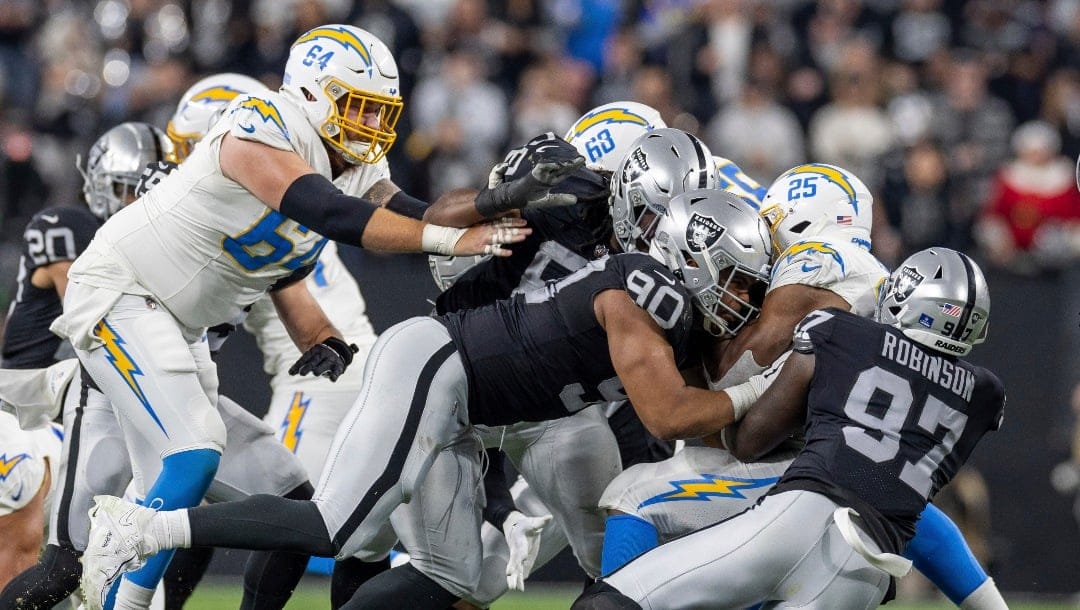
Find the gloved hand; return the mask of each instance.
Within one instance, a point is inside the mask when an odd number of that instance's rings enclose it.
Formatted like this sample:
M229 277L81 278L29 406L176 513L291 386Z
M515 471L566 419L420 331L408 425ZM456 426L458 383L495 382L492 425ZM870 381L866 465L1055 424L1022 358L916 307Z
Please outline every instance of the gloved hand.
M323 341L310 347L290 368L288 372L291 375L304 375L311 373L317 376L324 376L335 382L353 360L353 355L360 349L354 344L347 344L341 339L337 337L329 337Z
M506 570L508 588L520 591L524 591L524 581L530 573L537 558L541 537L542 530L552 519L551 514L540 517L529 517L518 511L514 511L504 520L503 531L509 548L510 554Z
M567 193L552 193L551 189L562 182L585 164L585 160L574 147L553 134L548 133L533 139L523 147L510 152L502 162L495 166L489 175L488 186L476 196L476 208L484 217L493 217L508 210L529 207L549 207L573 205L578 200L575 195Z

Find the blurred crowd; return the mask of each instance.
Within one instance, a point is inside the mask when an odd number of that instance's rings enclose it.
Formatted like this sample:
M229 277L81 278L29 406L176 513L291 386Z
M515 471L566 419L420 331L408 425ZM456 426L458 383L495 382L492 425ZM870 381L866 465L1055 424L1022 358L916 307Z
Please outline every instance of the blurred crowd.
M838 164L860 175L876 194L874 252L889 265L928 245L941 244L975 253L988 263L1026 274L1053 273L1080 260L1080 200L1073 172L1080 145L1080 0L433 0L3 0L0 13L0 260L18 256L18 236L30 214L48 204L79 204L81 180L74 161L103 130L126 119L164 125L182 92L202 75L225 71L250 74L276 89L291 40L319 23L348 22L370 30L392 47L401 72L406 108L398 128L402 135L390 155L395 181L412 194L431 198L451 188L480 185L505 149L549 128L561 134L584 109L629 98L656 107L669 125L700 134L715 154L730 158L765 185L790 166L809 160Z

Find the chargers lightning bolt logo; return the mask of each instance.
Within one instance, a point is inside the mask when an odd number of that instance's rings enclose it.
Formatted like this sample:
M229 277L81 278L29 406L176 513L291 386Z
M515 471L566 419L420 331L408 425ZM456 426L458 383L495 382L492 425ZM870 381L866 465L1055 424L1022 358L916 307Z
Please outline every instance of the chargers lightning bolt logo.
M347 50L355 51L369 69L373 63L369 50L359 38L349 29L340 26L338 27L319 27L311 30L300 36L293 45L293 47L300 44L318 39L327 39L339 44Z
M125 343L104 319L98 323L93 334L103 341L108 360L120 375L150 416L162 431L168 437L163 425L136 378L145 375L123 347Z
M715 475L705 474L701 478L678 481L668 481L674 489L643 501L637 508L642 508L653 504L676 501L708 501L713 497L744 499L747 497L739 490L770 487L778 481L780 477L774 477L758 479L747 479L735 477L723 477Z
M265 123L269 123L273 125L283 134L286 139L289 139L289 133L280 112L272 102L255 97L248 97L246 100L242 101L234 112L240 110L246 110L253 114ZM239 125L241 129L249 133L252 133L256 130L254 125L249 124L247 125Z
M858 213L858 201L854 186L850 182L846 174L840 169L830 165L813 163L799 166L790 170L783 175L786 176L800 174L813 174L821 176L841 189L846 195L850 204L852 205L856 213Z
M29 454L25 453L17 454L10 458L9 459L5 453L0 455L0 481L5 481L12 471L20 462L29 457Z
M295 392L291 405L281 425L281 441L291 452L295 453L303 433L301 429L302 421L308 409L310 402L310 398L305 399L303 392Z
M816 241L800 241L789 247L780 257L786 261L790 261L800 254L807 252L814 252L827 255L836 261L842 271L845 271L845 263L840 253L832 246L826 242ZM803 271L810 271L814 269L806 269L806 263L804 263ZM778 265L774 267L774 271L782 267Z
M226 85L219 85L198 92L190 98L188 103L213 104L225 104L232 100L242 93L240 90L234 89Z
M571 141L593 126L603 123L630 123L640 125L647 128L652 128L647 119L626 109L620 108L612 108L593 114L588 114L581 118L571 129L572 133Z

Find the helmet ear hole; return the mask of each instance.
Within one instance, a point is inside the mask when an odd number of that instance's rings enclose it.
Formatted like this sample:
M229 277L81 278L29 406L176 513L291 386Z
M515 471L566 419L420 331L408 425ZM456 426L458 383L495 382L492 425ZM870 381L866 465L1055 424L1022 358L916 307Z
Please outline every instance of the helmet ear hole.
M307 101L315 101L316 97L305 87L301 87L300 89L303 93Z
M804 221L795 225L790 229L792 233L800 234L807 229L811 225L810 221Z
M903 307L899 306L892 306L887 308L891 315L895 317L899 315Z
M942 267L938 266L938 267L933 279L942 279L943 275Z

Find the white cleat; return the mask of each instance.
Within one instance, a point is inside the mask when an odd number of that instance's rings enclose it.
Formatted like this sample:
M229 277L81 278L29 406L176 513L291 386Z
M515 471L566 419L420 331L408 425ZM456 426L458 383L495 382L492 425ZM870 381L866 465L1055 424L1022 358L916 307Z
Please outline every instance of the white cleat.
M143 566L148 555L143 541L145 529L154 515L155 511L116 497L100 495L94 498L95 503L89 511L90 531L87 548L82 558L83 567L81 581L83 596L88 610L100 610L104 607L107 595L115 582L126 572L137 570Z

